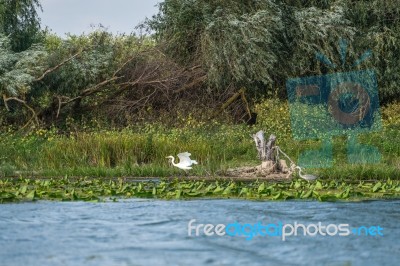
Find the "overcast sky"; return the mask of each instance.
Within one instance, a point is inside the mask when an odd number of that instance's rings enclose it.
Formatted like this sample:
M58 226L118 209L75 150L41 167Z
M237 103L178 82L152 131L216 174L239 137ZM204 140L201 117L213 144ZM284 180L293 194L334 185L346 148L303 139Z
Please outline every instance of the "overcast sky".
M41 18L41 24L44 29L47 26L56 34L63 37L65 33L80 34L84 32L87 33L92 30L91 25L97 25L101 24L106 27L110 31L116 33L131 33L137 24L144 21L146 17L150 17L158 12L158 7L156 7L158 2L162 2L162 0L40 0L43 12L38 11Z

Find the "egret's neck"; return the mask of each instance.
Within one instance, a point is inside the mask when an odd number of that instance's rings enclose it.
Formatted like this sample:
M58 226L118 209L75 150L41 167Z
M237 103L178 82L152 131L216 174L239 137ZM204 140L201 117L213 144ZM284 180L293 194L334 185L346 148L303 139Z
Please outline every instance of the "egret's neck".
M172 157L171 160L172 165L175 166L177 165L174 163L174 157Z

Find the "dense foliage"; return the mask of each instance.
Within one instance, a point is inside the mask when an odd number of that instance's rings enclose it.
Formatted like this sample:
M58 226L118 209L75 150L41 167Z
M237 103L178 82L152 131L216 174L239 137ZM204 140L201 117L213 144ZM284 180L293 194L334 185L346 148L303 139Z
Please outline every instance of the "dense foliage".
M28 49L31 45L40 41L42 36L40 29L40 21L37 10L41 8L39 0L0 0L0 33L10 37L12 50L19 52Z
M399 96L400 90L396 86L399 82L398 50L400 46L400 17L398 0L382 1L377 0L319 1L302 0L296 1L261 1L173 0L167 0L160 4L160 13L148 21L148 26L156 32L157 40L166 44L166 52L184 62L192 61L200 62L207 71L209 83L215 86L226 86L233 83L236 87L244 85L252 90L277 91L280 96L285 94L284 81L290 77L324 74L329 70L315 59L315 53L320 51L343 70L354 70L354 62L366 49L371 49L374 54L373 59L359 67L366 68L374 68L378 73L381 96L385 102ZM351 47L347 62L342 65L338 50L338 43L341 38L347 40Z
M0 124L28 128L53 125L64 127L72 121L101 121L104 125L122 127L144 121L157 121L176 125L185 117L194 117L204 121L217 117L221 119L247 120L251 112L248 107L263 97L286 97L286 78L316 75L334 72L371 68L376 70L379 83L380 95L383 104L400 98L400 90L397 85L400 81L400 14L398 1L357 0L318 1L308 0L286 1L269 1L166 0L160 4L159 13L143 25L153 32L153 36L141 37L133 35L114 35L100 28L90 34L79 36L69 35L65 39L41 30L37 12L40 8L40 0L0 0L0 91L2 98L0 102ZM349 47L346 62L342 64L338 44L341 39L346 40ZM316 51L323 54L339 67L333 70L317 60L315 56ZM369 48L374 56L357 66L353 63ZM242 88L245 95L235 94Z

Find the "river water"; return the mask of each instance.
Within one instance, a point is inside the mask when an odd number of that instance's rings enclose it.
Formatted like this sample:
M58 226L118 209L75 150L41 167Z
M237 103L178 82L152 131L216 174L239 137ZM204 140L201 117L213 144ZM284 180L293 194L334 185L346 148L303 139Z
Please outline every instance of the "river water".
M115 202L96 203L80 202L53 202L41 201L33 203L6 204L0 205L0 265L173 265L364 265L400 265L400 201L376 201L325 203L309 201L289 201L283 202L228 200L209 200L169 201L132 199ZM247 235L206 236L203 231L199 229L199 236L195 237L196 229L191 230L192 237L188 235L188 222L193 219L197 220L191 225L206 224L223 224L228 225L236 222L235 227L230 227L230 235L239 232L238 224L294 224L294 223L330 225L348 224L351 234L347 236L329 235L303 236L301 229L296 236L287 236L284 242L275 227L269 227L270 234L256 235L250 241ZM374 225L377 230L368 232L362 226L369 228ZM330 233L334 233L335 226L330 226ZM252 231L248 227L243 233Z

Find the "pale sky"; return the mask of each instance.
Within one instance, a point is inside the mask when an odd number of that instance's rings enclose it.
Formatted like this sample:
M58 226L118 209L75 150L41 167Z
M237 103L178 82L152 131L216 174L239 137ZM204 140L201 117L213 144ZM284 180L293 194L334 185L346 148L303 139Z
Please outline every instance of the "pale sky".
M43 12L39 12L42 28L45 28L46 26L59 36L64 37L65 33L80 34L84 32L88 33L92 31L91 25L99 25L100 23L114 33L126 33L137 32L134 27L139 23L144 21L146 17L150 18L152 15L156 14L158 10L157 4L163 0L40 0L42 6Z

